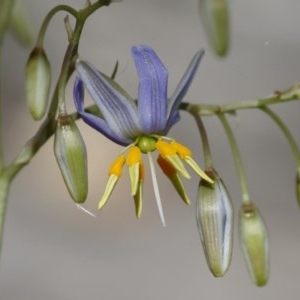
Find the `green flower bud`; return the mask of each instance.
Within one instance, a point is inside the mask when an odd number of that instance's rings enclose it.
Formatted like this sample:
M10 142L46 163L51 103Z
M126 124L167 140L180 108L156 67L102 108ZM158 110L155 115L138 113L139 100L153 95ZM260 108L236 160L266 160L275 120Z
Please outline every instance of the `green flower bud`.
M259 212L256 207L252 203L247 205L243 205L241 210L240 217L240 239L242 247L247 264L248 269L254 283L259 286L263 286L267 283L269 275L269 248L268 244L267 231L263 220Z
M19 41L25 45L30 45L32 41L32 24L27 10L25 6L24 5L23 1L17 0L15 0L9 24L12 31L18 40Z
M82 203L86 200L88 188L87 177L87 170L86 147L79 131L75 123L69 115L63 114L58 117L54 143L54 152L62 175L69 192L73 200L77 203Z
M224 56L227 54L229 46L229 17L227 4L227 0L199 0L199 7L200 15L202 19L208 38L212 46L216 53L220 56Z
M207 263L211 271L216 278L224 275L228 269L231 261L232 253L233 229L233 208L231 199L227 190L223 182L214 170L210 172L206 172L208 176L214 180L213 184L208 183L204 180L200 181L198 192L197 211L196 215L199 232Z
M32 116L36 120L40 120L44 115L46 111L49 96L49 92L51 83L51 71L50 64L44 51L43 48L35 47L31 53L27 62L26 69L26 85L27 105Z

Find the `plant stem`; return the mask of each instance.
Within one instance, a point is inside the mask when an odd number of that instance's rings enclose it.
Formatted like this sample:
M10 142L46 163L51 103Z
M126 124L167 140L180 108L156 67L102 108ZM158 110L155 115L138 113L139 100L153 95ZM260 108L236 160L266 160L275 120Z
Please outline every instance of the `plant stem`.
M300 154L298 146L293 136L290 131L278 115L272 110L268 107L265 106L260 108L261 110L271 117L281 130L286 138L289 144L296 163L296 170L299 171L300 171Z
M205 165L205 169L213 169L213 164L210 146L209 143L207 134L202 120L198 113L198 112L193 109L193 106L189 107L191 108L187 107L187 112L188 112L193 116L195 120L201 137L204 156Z
M277 92L269 97L258 99L233 102L221 105L201 104L197 104L181 103L180 109L187 110L188 106L191 110L191 105L193 110L197 111L198 114L203 116L206 115L214 115L222 113L229 113L237 111L237 110L255 108L259 108L267 106L267 105L283 103L300 99L300 86L297 82L285 91L281 92Z
M235 138L232 130L224 114L219 114L218 116L225 130L231 149L236 166L238 174L241 189L242 195L242 200L243 204L249 204L251 203L249 195L245 171L242 161L240 152Z

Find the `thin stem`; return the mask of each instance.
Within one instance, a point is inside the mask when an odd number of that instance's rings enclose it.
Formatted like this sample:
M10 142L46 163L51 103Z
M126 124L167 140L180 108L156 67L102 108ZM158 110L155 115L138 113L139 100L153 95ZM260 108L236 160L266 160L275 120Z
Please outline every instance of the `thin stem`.
M41 26L37 39L36 46L41 47L43 47L44 37L45 37L45 33L49 25L49 24L53 17L57 12L64 11L69 13L75 17L76 19L78 15L78 12L74 9L71 7L67 5L58 5L48 12Z
M2 175L0 178L0 238L0 253L1 255L2 244L2 240L4 228L5 219L6 211L8 196L8 192L10 184L10 183L9 179L5 176Z
M218 116L225 130L231 149L236 166L239 178L242 195L242 200L243 204L250 204L251 202L250 200L245 171L242 161L239 149L235 138L232 130L224 114L219 114Z
M202 116L207 115L214 115L222 113L229 113L237 111L237 110L255 108L260 108L268 105L275 104L283 103L300 99L300 84L296 83L289 88L285 91L281 92L277 92L269 97L258 99L233 102L221 105L201 104L195 104L181 103L180 109L187 110L187 108L195 110L198 114Z
M272 110L268 107L264 106L266 107L261 107L260 109L272 118L275 123L276 123L283 133L289 144L296 163L296 169L299 170L300 170L300 154L298 146L293 136L290 131L278 115Z
M193 106L187 108L187 112L188 112L193 116L195 120L201 137L204 156L205 165L205 169L213 169L213 164L210 146L209 143L207 134L202 120L197 111L193 109Z

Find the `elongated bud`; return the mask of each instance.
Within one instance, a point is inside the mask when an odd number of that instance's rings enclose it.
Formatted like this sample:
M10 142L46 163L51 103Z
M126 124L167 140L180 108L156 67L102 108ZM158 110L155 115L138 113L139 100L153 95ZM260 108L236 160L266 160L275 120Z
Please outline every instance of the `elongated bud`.
M30 45L32 41L33 36L32 35L32 25L30 17L26 8L23 2L25 1L17 0L13 0L15 1L12 12L9 25L10 25L10 28L18 40L22 43L26 45Z
M240 239L245 258L247 263L248 269L254 283L259 286L263 286L267 283L269 275L269 250L267 233L265 225L263 220L259 212L256 207L252 203L247 205L243 205L240 215Z
M205 254L207 263L214 276L219 277L224 275L228 269L231 261L232 252L233 230L233 208L231 199L222 180L214 170L206 174L215 181L212 185L203 180L200 181L198 192L197 211L196 217L201 240Z
M204 25L209 40L212 46L216 53L220 56L224 56L227 54L229 46L229 18L228 11L227 0L199 0L199 5L200 15Z
M296 195L299 206L300 208L300 170L298 170L296 174Z
M70 116L65 114L58 117L54 143L54 150L57 161L62 175L69 192L73 200L77 203L82 203L86 200L88 188L87 177L87 170L86 147L79 131L75 123Z
M49 92L51 83L51 69L50 64L46 55L43 48L35 47L31 53L27 62L26 69L26 89L27 103L31 116L36 120L40 120L44 115L46 111L49 96Z

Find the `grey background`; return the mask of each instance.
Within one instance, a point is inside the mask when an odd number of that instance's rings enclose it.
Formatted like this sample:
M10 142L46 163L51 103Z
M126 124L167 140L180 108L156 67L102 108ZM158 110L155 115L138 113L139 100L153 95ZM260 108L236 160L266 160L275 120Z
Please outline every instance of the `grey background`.
M159 219L148 171L145 186L144 208L141 220L135 219L133 202L130 195L128 176L125 172L108 204L95 219L78 210L70 199L62 180L52 152L53 139L36 155L31 164L20 173L13 184L10 195L1 263L0 297L5 300L60 299L152 299L256 299L298 299L300 289L298 276L300 266L299 211L295 198L295 165L288 146L276 126L260 111L242 111L230 119L242 152L252 197L264 216L269 229L271 252L271 276L268 286L259 289L250 282L240 250L236 225L233 261L229 271L223 279L215 279L208 270L200 244L195 219L195 200L188 208L180 201L167 180L158 172L167 226L163 228ZM173 91L194 53L203 46L207 51L194 82L185 100L193 102L217 103L258 98L288 87L300 78L299 0L231 1L232 43L230 54L225 60L218 59L211 53L200 25L196 0L183 1L169 0L126 0L101 10L90 18L85 27L80 48L80 55L96 65L104 72L110 73L116 60L120 63L117 81L135 97L137 90L137 78L130 54L130 47L135 44L148 44L154 48L170 72L169 92ZM4 96L3 120L6 156L7 161L14 158L19 148L35 131L38 125L30 119L25 104L23 83L25 62L30 50L22 48L8 35L1 64ZM80 122L80 127L88 148L89 162L89 196L85 206L94 213L107 179L107 170L121 148L106 139ZM240 203L240 192L233 162L224 132L217 119L205 118L216 167L231 192L237 216ZM58 14L47 31L46 50L53 66L53 80L55 83L66 44L66 36L63 26L63 14ZM193 149L197 161L203 161L196 127L190 117L182 113L182 121L169 133ZM299 102L274 106L299 141ZM47 11L60 1L23 0L30 10L35 34ZM191 199L195 199L198 181L197 175L185 183ZM71 79L67 94L69 111L73 111ZM85 1L64 1L79 8Z

